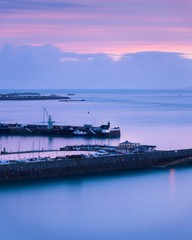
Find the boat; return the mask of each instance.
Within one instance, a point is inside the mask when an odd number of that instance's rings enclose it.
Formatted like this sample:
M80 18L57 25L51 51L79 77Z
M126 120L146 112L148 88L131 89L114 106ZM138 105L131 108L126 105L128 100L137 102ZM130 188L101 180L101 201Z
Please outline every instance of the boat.
M74 131L74 135L87 135L87 132L81 131L77 129L77 130Z

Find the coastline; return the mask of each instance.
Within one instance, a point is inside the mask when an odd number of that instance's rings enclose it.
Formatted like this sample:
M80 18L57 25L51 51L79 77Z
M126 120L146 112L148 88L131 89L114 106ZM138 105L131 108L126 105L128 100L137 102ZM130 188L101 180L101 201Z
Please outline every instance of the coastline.
M54 94L47 95L43 95L39 93L25 92L27 93L14 93L0 94L0 101L10 101L15 100L13 101L18 101L31 100L29 101L38 100L70 100L71 98L66 96L62 96Z

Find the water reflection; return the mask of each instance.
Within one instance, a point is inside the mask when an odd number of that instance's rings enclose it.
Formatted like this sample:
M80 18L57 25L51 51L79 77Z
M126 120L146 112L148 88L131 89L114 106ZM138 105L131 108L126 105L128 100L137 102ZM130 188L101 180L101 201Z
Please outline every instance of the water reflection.
M169 181L170 185L170 192L172 197L175 197L175 189L176 191L175 186L176 188L175 183L176 178L175 175L175 169L170 169Z

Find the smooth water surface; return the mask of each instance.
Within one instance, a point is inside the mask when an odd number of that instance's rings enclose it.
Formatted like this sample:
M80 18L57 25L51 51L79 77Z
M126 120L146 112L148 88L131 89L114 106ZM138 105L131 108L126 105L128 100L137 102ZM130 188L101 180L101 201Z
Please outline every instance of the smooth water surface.
M51 101L0 101L0 122L9 123L25 123L39 124L43 122L43 105L47 108L48 112L52 117L56 124L75 125L93 124L98 126L102 124L106 124L109 120L112 127L120 126L121 130L121 139L88 139L80 137L72 138L32 137L6 137L0 136L0 147L5 147L8 151L32 149L32 145L36 149L40 147L46 149L57 149L63 146L71 144L105 144L116 145L120 142L127 140L148 144L156 145L158 149L167 149L192 148L191 136L192 128L192 90L186 89L184 90L43 90L37 90L34 92L40 92L45 94L49 94L53 93L65 95L72 93L76 95L70 97L76 100L84 98L86 101L61 102L57 100Z
M1 227L0 236L1 239L20 240L27 239L31 240L38 239L46 239L50 240L59 239L125 239L191 239L192 229L191 216L192 218L192 208L191 203L192 197L191 186L192 168L184 168L186 169L170 170L144 171L92 177L72 178L60 180L47 181L30 183L25 182L21 184L1 185L0 200L0 207L1 211L0 218Z
M13 184L0 184L0 239L13 240L33 240L37 239L56 240L64 239L68 240L91 239L101 240L108 239L114 240L119 239L141 240L163 239L190 240L192 235L192 193L191 189L192 181L192 167L176 169L156 169L148 171L126 172L114 174L29 182L21 182ZM65 95L69 93L74 93L73 99L86 99L82 102L38 101L14 101L0 102L0 122L41 123L43 116L42 110L44 105L57 123L62 124L69 124L80 125L86 123L100 125L110 120L112 126L120 126L122 134L120 139L95 139L73 138L25 137L0 137L0 147L11 151L18 150L29 150L34 148L57 149L66 145L77 144L107 144L116 145L123 140L129 140L146 144L157 145L158 149L192 148L191 132L192 128L192 90L186 90L59 90L40 90L45 93L57 93Z

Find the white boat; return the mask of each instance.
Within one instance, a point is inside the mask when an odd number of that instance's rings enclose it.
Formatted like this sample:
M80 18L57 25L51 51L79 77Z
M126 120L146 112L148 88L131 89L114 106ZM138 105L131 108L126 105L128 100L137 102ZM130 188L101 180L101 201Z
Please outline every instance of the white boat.
M81 131L77 129L77 130L74 131L74 135L86 135L87 133L88 132Z

